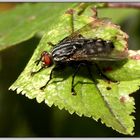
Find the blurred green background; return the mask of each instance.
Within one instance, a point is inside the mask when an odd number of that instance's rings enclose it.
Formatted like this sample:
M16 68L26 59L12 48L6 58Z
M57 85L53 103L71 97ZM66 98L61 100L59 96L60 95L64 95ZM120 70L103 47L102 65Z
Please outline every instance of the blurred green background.
M16 80L19 75L23 70L28 62L39 42L40 38L36 36L29 40L7 49L0 52L0 137L65 137L63 136L71 137L127 137L124 135L122 135L112 129L107 127L99 121L99 122L94 121L93 119L84 117L80 117L75 114L71 115L65 110L60 110L56 107L52 106L51 108L44 103L38 104L35 99L31 100L21 95L17 95L16 92L8 91L9 86ZM124 9L116 9L107 8L105 9L99 9L99 16L106 17L110 17L116 23L121 25L122 30L129 34L129 49L133 49L135 50L140 49L140 10ZM135 133L134 137L140 137L140 113L139 109L140 103L139 101L140 97L140 90L135 93L131 94L135 98L136 108L136 112L134 115L136 119L135 122L135 130L134 128ZM18 3L0 3L0 11L5 13L5 10L10 10Z

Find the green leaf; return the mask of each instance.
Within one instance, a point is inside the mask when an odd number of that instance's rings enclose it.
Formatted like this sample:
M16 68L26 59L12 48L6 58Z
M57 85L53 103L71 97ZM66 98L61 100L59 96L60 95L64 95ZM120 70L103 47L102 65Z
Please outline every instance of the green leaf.
M140 78L140 70L139 72L140 64L140 51L137 51L129 50L129 54L128 59L126 59L120 62L121 61L113 63L109 62L103 63L101 61L102 65L101 63L100 67L105 74L106 75L111 79L114 79L118 81L129 81L133 80L138 79Z
M0 27L0 51L10 47L18 43L20 43L29 39L35 35L40 33L42 35L45 31L49 31L49 27L53 25L51 24L56 24L58 18L68 7L76 5L78 3L39 3L35 4L25 3L26 4L19 5L14 9L0 14L0 20L1 18ZM121 14L115 16L115 19L114 17L114 13L118 13L115 11L118 9L111 9L107 10L101 9L99 13L101 16L105 17L108 15L116 22L120 21L125 17L128 15L134 14L138 12L138 10L129 9L119 9L119 11L121 10ZM88 3L84 4L81 4L81 5L79 9L79 13L84 11L88 6L93 6L101 8L105 6L105 4L103 3Z
M19 5L14 9L0 14L0 21L1 19L0 26L0 50L2 50L21 42L22 42L29 39L35 35L36 33L43 32L49 30L49 29L52 24L56 24L57 22L58 17L64 13L64 12L68 7L76 5L75 3L36 3L38 4L24 3L26 4Z
M132 60L131 53L127 60L110 62L106 61L98 64L101 70L108 76L112 79L119 81L117 82L110 82L101 77L97 68L94 64L91 67L91 71L93 76L93 80L87 70L85 66L81 68L76 76L75 81L75 88L77 95L73 96L71 93L71 86L72 76L75 70L76 66L71 67L69 66L64 69L53 72L53 78L44 90L40 90L40 87L44 86L47 81L48 81L50 73L54 66L47 68L39 73L31 77L31 72L39 69L41 65L36 66L34 62L40 57L41 52L46 51L50 51L51 47L49 46L47 42L53 42L51 43L56 44L61 40L70 35L71 31L71 17L67 10L67 13L61 16L58 23L52 26L48 32L44 35L39 45L25 69L16 81L9 89L16 90L18 94L22 94L26 96L31 99L35 98L39 103L44 101L49 106L53 105L58 106L60 110L64 108L72 114L74 112L80 116L92 117L95 121L101 119L101 122L106 124L106 126L111 127L120 133L132 135L134 134L133 131L134 124L133 119L135 118L131 115L134 111L134 98L129 96L129 95L139 89L140 81L138 77L133 77L133 79L128 80L124 74L131 72L135 66L139 68L139 60L134 59ZM74 26L76 31L85 25L92 25L93 22L95 24L93 29L92 27L90 32L85 32L84 36L89 37L97 37L105 39L110 39L114 44L116 50L123 54L125 49L127 52L127 35L119 29L119 27L110 22L104 22L104 20L97 20L93 18L89 18L91 12L88 8L83 15L79 16L75 13L74 18ZM97 26L101 24L99 23L103 23L103 26ZM130 65L129 69L124 68L129 66ZM128 85L133 85L132 87L128 87ZM97 29L95 34L94 29ZM76 13L77 11L76 7L75 9ZM91 26L85 26L89 28ZM88 28L83 28L83 30ZM87 24L90 22L91 24ZM111 69L107 68L111 67Z
M99 9L98 13L99 17L106 17L111 18L114 23L120 23L129 17L132 16L132 17L138 14L139 14L139 9L133 8L105 8L107 9L101 8L103 9ZM120 13L122 14L119 14Z

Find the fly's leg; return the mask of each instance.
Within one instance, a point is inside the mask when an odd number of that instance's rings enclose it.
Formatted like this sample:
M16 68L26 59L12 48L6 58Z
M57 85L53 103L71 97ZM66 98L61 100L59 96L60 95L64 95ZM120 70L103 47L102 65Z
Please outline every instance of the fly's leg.
M57 68L54 67L51 71L49 78L49 79L46 83L46 84L39 89L44 90L48 84L51 80L52 79L53 71Z
M45 65L41 65L43 66L38 70L34 72L31 72L31 76L32 76L37 73L43 70L46 66ZM34 62L35 64L36 62L37 67L41 61L42 57L39 58L39 59Z
M90 68L88 64L83 62L84 63L80 63L77 67L72 77L71 90L72 95L76 95L76 93L74 87L74 79L79 70L81 66L86 66L86 67L88 71L89 77L91 77L93 82L95 83L96 81L94 79L91 72ZM95 84L95 85L96 85L97 84ZM98 87L97 86L97 88L98 88Z
M38 66L41 60L41 58L37 60L33 63L36 63L37 67Z
M97 84L95 84L96 82L92 75L90 67L88 64L85 64L88 71L89 77L91 78L95 85Z
M50 76L49 74L49 79L46 83L46 84L39 89L44 90L48 84L52 79L53 77L52 78L53 74L54 71L60 69L58 68L62 68L61 65L58 65L54 67L51 71Z
M47 44L53 47L56 45L51 42L47 42Z
M97 90L100 92L100 90L97 85L97 82L94 78L91 72L90 66L87 64L86 65L88 72L89 76L92 80Z
M71 90L72 95L76 95L76 93L74 87L74 79L79 70L82 65L85 65L85 63L80 63L77 67L72 77Z
M31 76L35 75L36 74L46 68L46 66L44 64L39 70L32 72L31 71Z
M80 63L77 67L72 77L71 90L72 95L76 95L76 93L74 87L74 79L79 70L82 65L85 66L86 66L90 79L91 78L95 85L98 91L100 91L97 85L96 86L97 81L93 78L90 67L91 66L87 64L89 63ZM105 75L104 75L96 63L95 64L96 66L100 75L108 81L111 82L109 81L113 82L117 82L118 81L114 81L110 79Z
M111 82L115 83L118 82L109 78L104 74L103 73L102 71L96 63L95 64L97 69L101 77L102 77L107 81L110 83Z

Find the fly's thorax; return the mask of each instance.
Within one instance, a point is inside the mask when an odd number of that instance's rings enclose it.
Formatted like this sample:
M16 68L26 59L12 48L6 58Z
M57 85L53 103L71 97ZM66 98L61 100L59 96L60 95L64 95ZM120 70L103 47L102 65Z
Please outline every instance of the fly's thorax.
M79 39L81 40L71 40L64 42L64 41L58 44L53 48L52 52L52 56L54 61L68 61L70 60L70 56L74 54L78 49L83 48L81 47L85 44L84 43L83 39Z

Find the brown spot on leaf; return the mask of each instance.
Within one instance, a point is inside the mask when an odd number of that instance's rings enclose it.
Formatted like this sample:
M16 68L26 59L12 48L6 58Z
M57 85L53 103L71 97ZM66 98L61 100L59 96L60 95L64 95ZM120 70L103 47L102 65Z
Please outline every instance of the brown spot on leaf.
M136 60L140 60L140 51L137 51L129 50L129 58Z
M72 14L70 15L74 14L75 10L74 12L74 9L69 9L64 13L68 14Z
M135 55L130 57L131 59L140 60L140 55L138 54Z
M129 96L128 95L124 95L120 97L120 101L121 103L125 103L129 100Z

